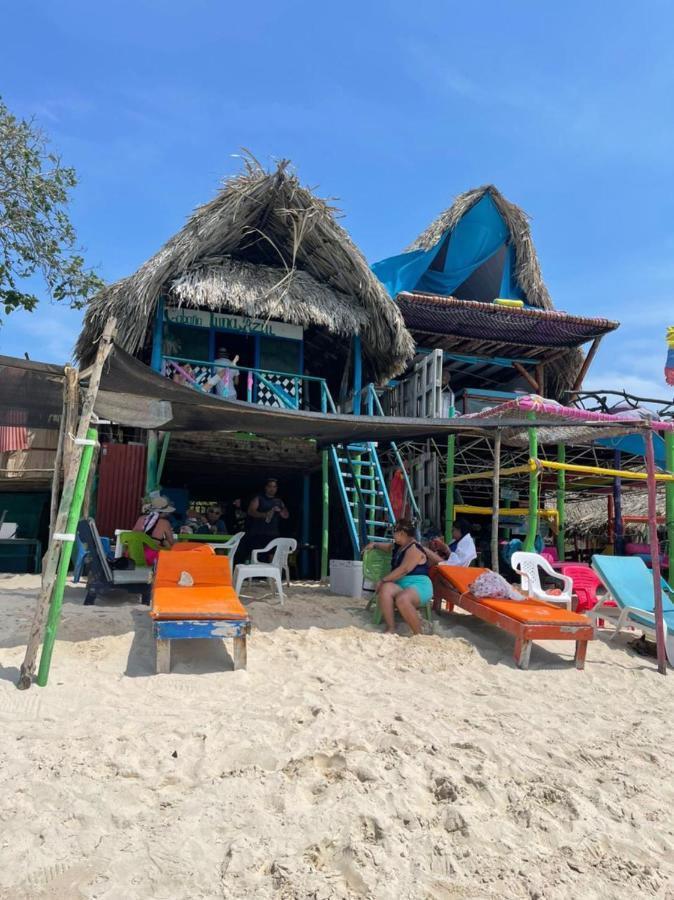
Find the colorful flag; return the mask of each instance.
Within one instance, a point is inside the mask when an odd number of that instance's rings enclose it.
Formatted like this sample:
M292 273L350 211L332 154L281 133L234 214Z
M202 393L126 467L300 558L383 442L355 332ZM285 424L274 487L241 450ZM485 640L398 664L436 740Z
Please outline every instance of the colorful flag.
M667 359L665 367L665 378L668 385L674 385L674 326L670 326L667 330L667 342L668 350Z

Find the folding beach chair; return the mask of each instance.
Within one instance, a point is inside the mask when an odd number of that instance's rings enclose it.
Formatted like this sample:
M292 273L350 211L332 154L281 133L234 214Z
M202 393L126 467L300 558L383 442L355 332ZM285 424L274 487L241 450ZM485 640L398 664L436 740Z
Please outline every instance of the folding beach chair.
M652 572L641 558L594 555L592 559L592 566L618 607L612 609L606 605L606 598L600 601L589 614L595 623L598 618L608 619L612 618L615 623L615 632L612 639L627 625L636 626L651 635L655 635L654 589ZM669 663L674 667L674 605L671 588L663 577L662 582L662 601L666 651Z
M98 594L115 588L119 588L130 593L140 594L143 603L149 603L150 591L152 580L152 568L127 570L111 569L105 554L97 528L93 519L89 518L80 520L77 529L77 534L80 539L87 547L88 576L84 605L93 605Z

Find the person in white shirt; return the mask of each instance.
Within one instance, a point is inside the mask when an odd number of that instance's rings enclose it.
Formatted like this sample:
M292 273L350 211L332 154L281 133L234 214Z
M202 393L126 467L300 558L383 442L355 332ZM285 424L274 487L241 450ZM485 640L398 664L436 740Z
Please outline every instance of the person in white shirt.
M217 395L226 399L237 399L237 392L236 387L239 380L239 376L235 367L239 359L238 355L232 360L228 358L227 352L226 348L222 347L218 350L218 358L213 361L220 366L226 366L229 368L218 368L215 375L210 379L207 386L209 390L214 389Z
M438 539L433 540L425 551L429 562L434 565L441 565L467 567L476 559L477 553L474 541L470 532L470 525L466 520L460 519L454 523L452 534L453 541L448 545Z

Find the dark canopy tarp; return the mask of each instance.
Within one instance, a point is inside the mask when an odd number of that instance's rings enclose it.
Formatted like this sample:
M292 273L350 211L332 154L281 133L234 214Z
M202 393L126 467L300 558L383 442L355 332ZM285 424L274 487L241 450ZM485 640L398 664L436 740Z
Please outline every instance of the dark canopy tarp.
M0 355L0 426L52 429L58 429L62 412L64 367Z
M337 415L261 406L240 401L222 399L175 383L158 374L119 348L114 347L105 365L95 409L98 416L124 425L173 431L212 431L247 432L266 437L314 438L322 443L367 440L380 441L447 434L452 428L448 420L441 420ZM86 373L82 373L82 380L86 382Z

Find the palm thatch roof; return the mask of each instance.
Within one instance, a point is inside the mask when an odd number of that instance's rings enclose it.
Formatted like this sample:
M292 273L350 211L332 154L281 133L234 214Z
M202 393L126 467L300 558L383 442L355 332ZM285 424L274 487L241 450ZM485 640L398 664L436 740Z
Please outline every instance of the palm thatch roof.
M566 508L566 534L582 537L607 536L608 528L607 495L596 495L585 499L569 499ZM622 490L621 504L623 517L633 516L644 517L648 515L648 496L645 486ZM646 523L626 521L625 532L644 536L649 528ZM657 516L665 516L665 489L659 484L657 494Z
M184 227L132 275L104 288L89 304L75 352L81 362L87 364L108 317L115 315L118 323L117 343L133 355L139 352L146 342L158 301L163 296L179 305L238 313L257 318L271 318L295 324L320 327L338 336L360 335L365 356L374 380L381 381L401 372L414 352L414 344L400 313L345 230L336 221L337 210L301 184L285 159L272 171L265 171L252 157L246 157L243 172L227 180L214 199L195 210Z
M529 305L545 310L554 310L554 305L543 279L540 265L531 233L529 216L520 207L506 199L494 185L488 184L467 191L457 196L452 205L443 212L408 246L405 251L428 250L437 245L445 233L452 231L467 212L488 194L504 220L510 234L515 256L515 272L518 283L522 289ZM548 394L562 400L565 391L571 389L583 362L582 350L572 349L550 365L550 382Z

